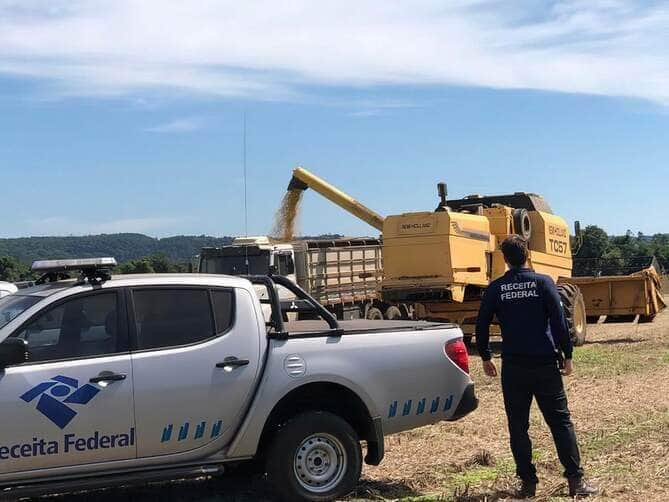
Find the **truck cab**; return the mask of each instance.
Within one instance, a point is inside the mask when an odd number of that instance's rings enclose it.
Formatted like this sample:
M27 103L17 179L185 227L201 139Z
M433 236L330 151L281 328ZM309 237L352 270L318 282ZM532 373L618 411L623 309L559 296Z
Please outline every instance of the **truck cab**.
M253 236L251 237L238 237L234 239L232 245L218 248L203 248L200 254L198 268L199 273L228 275L232 276L247 275L263 275L276 274L286 277L295 284L297 281L295 267L295 253L293 245L289 243L276 243L266 236ZM279 296L281 300L288 301L295 297L284 288L279 288ZM265 288L256 288L260 299L267 299L267 292ZM269 319L270 311L265 304L262 309L266 319ZM293 321L295 314L288 314Z
M206 273L238 275L247 273L272 274L283 276L298 285L341 320L361 319L378 320L405 320L411 317L412 307L408 304L382 302L379 297L382 272L382 242L377 238L370 237L298 240L291 242L276 241L268 236L236 238L230 246L202 249L199 264L199 272ZM280 299L289 300L294 297L280 287Z
M253 236L251 237L236 237L231 245L218 248L203 248L200 255L198 269L199 273L205 273L231 275L267 275L271 273L287 277L295 282L295 255L294 246L290 243L273 242L268 236Z

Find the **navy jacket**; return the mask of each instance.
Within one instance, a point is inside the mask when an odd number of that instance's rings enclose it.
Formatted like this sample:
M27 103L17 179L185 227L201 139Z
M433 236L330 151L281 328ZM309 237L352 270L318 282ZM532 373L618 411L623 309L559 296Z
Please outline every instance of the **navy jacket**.
M557 357L557 350L562 351L566 359L571 359L573 347L567 328L559 295L553 280L548 276L536 273L529 268L513 268L501 277L492 282L486 289L480 307L476 328L476 341L479 353L484 361L492 359L489 344L489 326L496 315L502 331L502 357L510 359L514 358L543 360Z

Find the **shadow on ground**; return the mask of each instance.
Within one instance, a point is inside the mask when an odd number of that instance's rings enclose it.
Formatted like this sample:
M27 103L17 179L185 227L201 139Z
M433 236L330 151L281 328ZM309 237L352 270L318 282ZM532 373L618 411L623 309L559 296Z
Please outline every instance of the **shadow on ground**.
M503 490L496 490L496 491L483 494L473 495L463 494L453 496L453 502L483 502L502 501L508 502L524 500L527 499L519 499L513 498L513 494L511 492Z
M350 498L356 499L362 498L366 499L368 498L381 500L392 499L397 499L409 497L415 497L421 494L406 484L400 481L386 480L376 480L362 479L357 488Z
M30 499L34 502L91 502L216 502L274 502L279 499L274 495L270 484L260 475L251 475L234 471L217 477L157 483L128 487L95 490L72 494L55 495ZM368 480L362 479L351 498L365 498L379 499L413 497L421 495L402 482L390 480L386 481Z
M623 338L609 339L604 340L590 341L586 341L585 345L606 345L627 344L634 344L641 343L646 341L646 339L635 339L628 337Z
M271 486L259 475L251 476L230 472L220 476L190 480L155 483L127 487L88 491L74 494L58 495L33 499L30 501L51 502L58 502L62 501L73 502L116 502L120 501L129 502L247 502L255 501L260 502L272 502L278 499L272 493Z

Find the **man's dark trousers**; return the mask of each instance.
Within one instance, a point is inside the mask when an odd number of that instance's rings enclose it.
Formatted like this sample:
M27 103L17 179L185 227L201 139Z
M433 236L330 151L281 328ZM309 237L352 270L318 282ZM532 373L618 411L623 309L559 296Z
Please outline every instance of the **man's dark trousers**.
M532 398L536 398L539 407L552 433L560 461L565 469L564 476L568 478L579 478L584 475L580 465L580 457L573 424L571 420L560 372L556 361L517 361L504 359L502 366L502 386L510 436L511 449L516 463L516 475L525 481L537 483L536 469L532 462L532 445L528 434L530 409Z

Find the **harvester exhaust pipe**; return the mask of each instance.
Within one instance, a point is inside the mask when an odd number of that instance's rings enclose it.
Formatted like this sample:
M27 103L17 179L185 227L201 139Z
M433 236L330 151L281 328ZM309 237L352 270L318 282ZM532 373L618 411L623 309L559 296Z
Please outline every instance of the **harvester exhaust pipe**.
M384 218L330 184L306 170L298 166L293 172L293 175L287 189L288 191L305 190L310 188L329 200L370 225L380 231L383 231Z
M443 182L439 182L437 185L439 200L440 198L440 202L436 210L437 211L448 211L451 209L447 205L447 185Z

